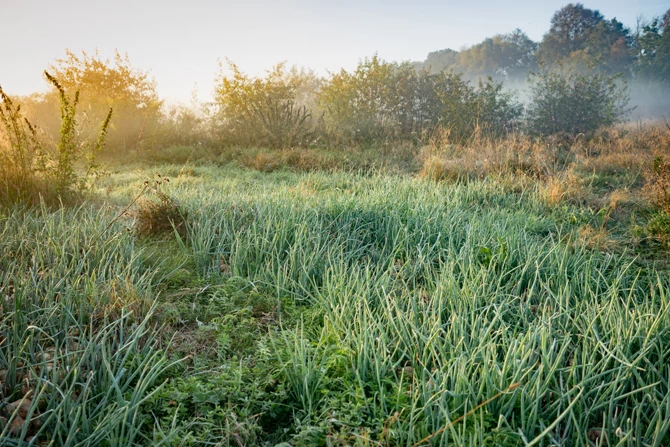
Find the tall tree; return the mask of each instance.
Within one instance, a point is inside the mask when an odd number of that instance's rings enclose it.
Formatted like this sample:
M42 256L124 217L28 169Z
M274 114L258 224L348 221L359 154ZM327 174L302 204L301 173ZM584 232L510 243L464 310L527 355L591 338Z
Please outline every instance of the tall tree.
M670 83L670 8L663 17L659 17L644 26L640 34L637 39L637 74L643 79Z
M537 67L536 56L537 44L518 28L510 33L497 35L469 48L459 53L458 66L468 77L489 77L507 79L525 79L528 73Z
M544 37L540 45L539 56L543 62L548 63L561 61L575 52L583 49L591 31L605 18L599 11L586 8L580 3L574 4L571 3L555 12L551 20L551 26L549 31Z
M612 73L622 72L628 75L632 57L631 50L633 42L630 30L616 19L608 20L597 10L591 10L578 3L571 3L557 11L552 17L550 30L544 37L539 47L538 56L540 63L547 65L561 64L600 70Z

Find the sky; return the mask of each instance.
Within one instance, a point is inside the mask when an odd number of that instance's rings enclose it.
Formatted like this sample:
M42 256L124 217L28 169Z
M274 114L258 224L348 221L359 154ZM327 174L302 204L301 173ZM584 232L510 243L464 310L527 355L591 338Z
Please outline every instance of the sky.
M549 28L551 15L569 0L524 0L505 2L490 0L473 1L385 0L246 0L0 0L0 85L10 94L22 95L47 89L41 73L50 63L65 56L65 50L95 52L110 58L116 49L128 55L133 66L150 73L156 80L158 93L169 102L188 103L194 91L200 100L210 98L219 60L231 59L244 71L253 75L261 75L278 62L310 68L323 75L343 68L352 69L362 58L376 54L387 60L424 60L429 52L445 48L460 49L477 43L490 36L520 28L538 42ZM608 19L615 17L628 26L634 27L638 16L649 18L660 15L670 7L670 0L631 1L619 0L582 1L586 7L599 10Z

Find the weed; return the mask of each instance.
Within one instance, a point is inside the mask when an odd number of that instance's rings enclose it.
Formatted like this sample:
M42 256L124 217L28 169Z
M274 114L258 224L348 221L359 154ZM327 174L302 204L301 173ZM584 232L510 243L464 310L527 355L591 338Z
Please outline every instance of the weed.
M149 191L150 196L145 195L139 199L134 213L136 234L142 237L155 236L159 236L171 233L175 233L182 237L185 237L188 214L186 210L182 209L174 198L164 191L163 185L169 183L169 179L159 176L159 179L153 181L153 185Z
M5 141L0 140L0 187L3 191L2 200L8 202L22 201L32 203L39 203L41 197L47 201L68 200L73 195L86 190L88 181L98 173L95 156L104 147L112 116L112 110L110 109L100 128L97 139L89 142L80 141L75 117L80 93L76 92L73 99L69 98L58 80L45 71L44 76L58 91L61 110L61 124L58 141L55 148L49 148L35 126L22 115L20 105L14 105L13 101L0 89L0 96L2 100L0 107L0 121L4 127ZM84 159L86 172L84 176L76 175L75 164Z

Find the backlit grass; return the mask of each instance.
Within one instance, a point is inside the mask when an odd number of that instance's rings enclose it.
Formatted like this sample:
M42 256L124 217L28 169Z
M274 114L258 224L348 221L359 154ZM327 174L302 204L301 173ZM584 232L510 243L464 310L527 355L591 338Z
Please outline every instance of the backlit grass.
M631 254L607 252L582 236L587 225L598 226L598 214L576 205L550 206L539 183L517 188L493 178L452 184L384 175L264 173L228 168L197 167L180 176L178 166L121 173L99 183L100 193L111 207L97 203L65 211L6 209L0 222L3 309L0 369L8 370L5 405L24 396L20 380L32 383L31 416L40 418L40 429L26 422L18 435L6 424L1 438L12 446L33 435L39 442L74 445L159 445L438 445L667 445L670 441L670 367L670 303L667 273L640 265ZM187 213L186 231L141 240L130 230L133 216L120 218L100 235L119 211L142 189L144 180L171 168L175 173L166 192ZM58 358L49 365L40 352Z

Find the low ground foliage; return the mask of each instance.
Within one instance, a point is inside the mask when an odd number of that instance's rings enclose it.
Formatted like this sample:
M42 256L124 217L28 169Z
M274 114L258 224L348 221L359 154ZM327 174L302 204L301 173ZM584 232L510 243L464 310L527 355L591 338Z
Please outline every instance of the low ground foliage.
M599 210L571 200L547 201L544 181L489 175L450 183L380 174L260 172L233 167L194 166L192 174L175 174L165 191L188 215L183 236L173 231L142 239L132 231L137 214L120 212L163 167L117 173L98 185L108 205L97 212L95 203L72 209L6 207L0 220L3 310L0 368L3 372L2 440L18 445L21 440L69 445L85 442L133 445L277 445L413 445L430 436L431 444L517 445L526 442L588 445L601 440L662 445L668 442L667 346L670 311L666 270L625 253L632 244L605 250L592 236L602 229L612 237L620 230Z

